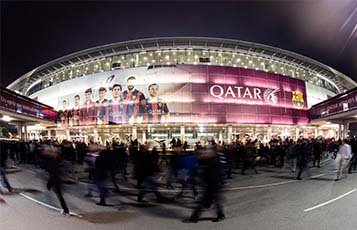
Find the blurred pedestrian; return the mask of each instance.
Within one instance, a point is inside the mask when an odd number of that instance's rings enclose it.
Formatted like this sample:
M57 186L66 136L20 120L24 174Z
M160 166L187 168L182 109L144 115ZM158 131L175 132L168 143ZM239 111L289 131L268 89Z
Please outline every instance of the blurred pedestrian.
M162 143L162 147L160 148L162 148L161 155L162 153L161 159L159 163L159 165L163 164L164 161L166 166L167 165L169 164L169 163L167 155L166 144L164 143Z
M187 222L197 223L203 209L210 207L214 203L216 210L217 217L212 220L215 222L221 221L225 219L222 202L222 198L221 196L223 180L222 175L221 163L219 161L217 154L217 144L212 139L206 149L199 151L198 156L200 163L202 184L204 185L204 189L203 196L200 201L198 205L194 210Z
M303 172L303 171L307 171L307 172L309 176L311 175L310 171L308 167L309 158L311 153L310 150L311 150L308 141L305 139L304 139L298 148L298 163L299 171L296 179L298 180L302 180L301 176Z
M1 142L0 160L0 179L3 186L10 192L14 191L13 190L6 175L6 163L8 156L8 152L6 148L5 147L5 143L3 142Z
M351 145L352 155L348 172L351 174L352 169L352 167L354 171L356 171L357 165L357 138L353 138L355 139L352 139L350 145Z
M320 138L316 140L314 144L314 156L313 167L317 167L320 168L320 163L321 157L323 150L323 144L321 139Z
M156 158L154 155L153 151L149 151L147 146L142 145L141 147L140 145L140 150L141 160L146 164L141 166L143 166L142 173L142 177L143 185L140 189L138 194L138 198L137 198L139 202L143 202L144 200L143 199L146 192L151 191L156 195L157 199L157 200L161 201L163 197L162 196L160 192L158 190L158 183L155 177L160 171L156 162Z
M352 157L352 152L351 147L348 143L347 145L347 140L342 140L341 144L337 153L336 162L337 160L337 172L336 181L340 180L344 174L347 178L347 173L345 173L345 172L348 167L348 164Z
M258 173L258 172L256 168L256 157L257 155L255 145L256 140L254 141L252 141L248 136L247 140L242 156L243 164L241 172L242 175L245 175L245 170L248 169L249 166L254 170L257 175Z
M46 170L49 174L49 179L47 185L47 189L49 190L53 189L56 194L58 199L59 199L61 206L63 210L62 213L65 215L69 215L69 210L65 201L63 197L62 190L62 184L61 175L62 173L60 167L60 157L61 151L60 147L56 146L55 146L49 141L47 141L42 147L42 156L44 157L45 161L45 168Z

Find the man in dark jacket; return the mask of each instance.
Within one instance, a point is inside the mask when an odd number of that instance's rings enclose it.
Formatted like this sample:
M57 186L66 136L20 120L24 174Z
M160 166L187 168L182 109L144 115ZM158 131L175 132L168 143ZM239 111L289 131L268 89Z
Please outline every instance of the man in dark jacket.
M323 149L323 144L321 139L319 139L314 142L314 156L313 167L315 167L316 166L316 162L317 162L317 167L320 168L320 161Z
M153 191L159 201L162 199L162 195L157 191L158 185L156 181L154 176L160 171L156 162L156 158L153 152L154 151L149 151L147 146L142 145L140 148L140 152L139 152L142 170L142 174L141 174L144 186L139 190L138 197L138 201L143 203L143 199L145 194L148 190Z
M47 184L47 188L49 191L52 187L53 188L60 202L61 206L63 210L62 213L65 215L69 215L69 210L63 197L62 192L61 170L59 164L61 151L59 147L57 146L51 145L53 144L48 141L43 145L42 150L42 155L45 160L45 169L49 174L49 179Z
M202 181L204 186L204 191L203 196L199 204L194 210L191 216L187 222L191 222L196 223L201 214L203 208L208 207L214 202L216 209L217 217L213 219L214 222L223 221L225 217L223 210L221 194L222 184L222 179L221 164L219 161L217 154L217 146L213 139L206 149L199 151L198 156L200 160L201 174Z
M308 162L310 157L311 151L311 145L305 138L299 146L298 150L299 154L298 159L298 163L299 171L296 179L299 180L301 180L301 176L304 170L307 169L307 171L310 176L310 172L308 168Z
M5 170L6 168L6 161L8 156L8 152L6 147L4 146L6 145L5 142L1 141L0 161L0 179L3 186L8 189L9 192L12 192L12 188L7 178Z
M355 139L351 139L350 143L352 152L353 157L352 155L352 157L348 171L348 173L352 174L352 168L355 172L356 171L357 165L357 138L353 138Z
M111 155L112 155L110 150L103 150L99 152L99 156L96 158L95 165L95 176L96 184L97 184L100 195L100 200L97 204L97 205L106 206L106 200L105 200L108 194L108 191L105 184L108 174L112 169L112 160Z

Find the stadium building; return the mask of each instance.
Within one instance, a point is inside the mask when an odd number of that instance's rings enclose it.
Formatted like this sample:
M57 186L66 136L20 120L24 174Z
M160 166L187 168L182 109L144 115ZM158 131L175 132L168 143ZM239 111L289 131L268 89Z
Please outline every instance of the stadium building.
M85 50L62 57L41 66L27 73L9 85L8 89L29 97L54 108L59 112L57 125L47 126L42 131L46 137L71 138L86 138L93 136L102 142L117 137L124 139L131 137L141 140L181 138L190 142L203 138L212 136L219 140L229 142L237 136L249 135L269 139L275 135L283 137L314 136L322 135L328 137L336 136L335 127L331 124L311 125L309 121L308 108L357 86L353 80L336 70L312 59L289 51L269 46L244 41L210 38L179 37L175 38L154 38L115 43Z

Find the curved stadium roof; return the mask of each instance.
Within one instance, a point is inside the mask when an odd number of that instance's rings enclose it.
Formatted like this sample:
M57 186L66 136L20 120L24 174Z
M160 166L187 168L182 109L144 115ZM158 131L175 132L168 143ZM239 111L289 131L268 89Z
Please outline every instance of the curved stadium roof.
M266 62L275 63L279 63L284 66L290 66L291 68L300 69L314 77L324 81L334 88L330 90L337 94L357 86L356 82L340 72L330 67L312 59L286 50L265 45L249 42L237 40L214 38L188 37L175 37L173 38L153 38L143 39L114 43L84 50L56 59L38 67L20 77L8 86L9 89L16 91L25 95L29 95L30 88L40 82L65 70L72 69L79 66L116 56L154 51L187 50L200 50L204 52L221 52L225 54L232 54L243 55L248 58L257 58ZM213 65L217 64L221 65L234 66L231 61L223 62L222 60L218 63L212 63ZM186 60L184 63L189 64L197 64ZM129 67L136 67L141 65L137 62L135 65ZM271 69L258 69L273 72ZM199 63L203 65L209 63ZM64 81L64 78L59 81ZM292 76L300 78L299 76Z

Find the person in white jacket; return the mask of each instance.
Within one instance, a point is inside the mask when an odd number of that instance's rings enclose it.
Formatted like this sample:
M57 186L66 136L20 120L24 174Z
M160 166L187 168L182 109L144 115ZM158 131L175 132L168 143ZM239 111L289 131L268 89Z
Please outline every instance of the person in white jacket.
M342 142L340 146L339 145L339 150L336 157L338 169L337 167L337 174L336 181L340 180L341 178L344 173L346 176L347 178L347 172L346 170L349 162L351 160L352 156L352 152L351 147L347 142L346 140L342 140ZM346 171L346 174L343 172Z

